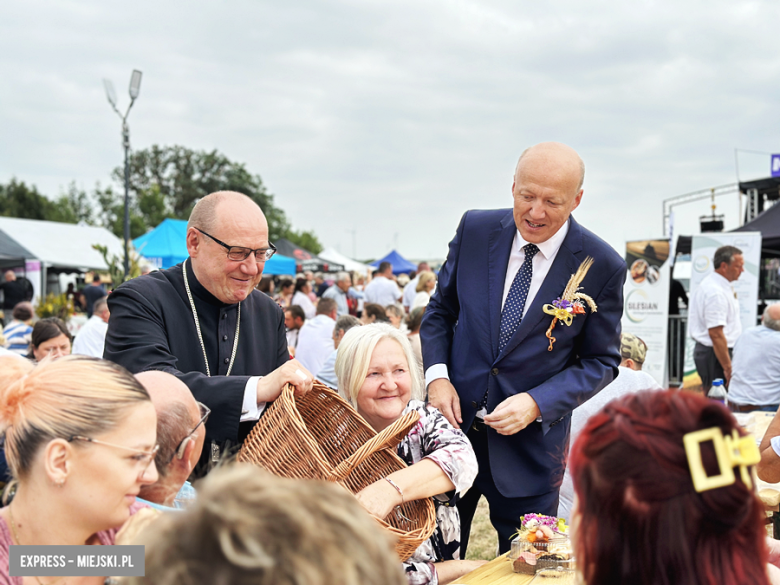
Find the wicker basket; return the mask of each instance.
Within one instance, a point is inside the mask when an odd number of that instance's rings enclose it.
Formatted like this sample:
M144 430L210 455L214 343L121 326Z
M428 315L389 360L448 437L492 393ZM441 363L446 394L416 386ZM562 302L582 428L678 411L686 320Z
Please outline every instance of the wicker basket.
M326 386L315 381L313 389L303 397L295 397L291 386L286 386L277 400L269 407L248 436L237 456L238 461L254 463L281 477L324 480L338 483L355 493L407 465L394 452L397 446L419 419L417 412L408 413L378 434L368 424L354 409L335 392ZM383 520L377 521L397 537L396 551L403 562L433 533L436 526L434 506L430 498L405 503Z

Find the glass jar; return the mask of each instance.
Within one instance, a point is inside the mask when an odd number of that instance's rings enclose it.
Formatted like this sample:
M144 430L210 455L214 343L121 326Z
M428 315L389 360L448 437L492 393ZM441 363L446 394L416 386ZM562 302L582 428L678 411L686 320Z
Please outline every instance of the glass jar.
M576 566L569 537L565 535L559 535L547 541L531 542L519 536L512 541L509 558L512 563L514 572L532 575L543 569L575 570Z

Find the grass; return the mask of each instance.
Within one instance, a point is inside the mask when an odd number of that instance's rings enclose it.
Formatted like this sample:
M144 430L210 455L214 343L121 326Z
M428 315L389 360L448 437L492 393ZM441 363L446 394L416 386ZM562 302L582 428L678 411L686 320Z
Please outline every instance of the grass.
M466 557L469 560L491 560L496 557L498 540L496 531L492 526L489 519L489 511L487 503L484 497L481 497L472 523L470 540Z

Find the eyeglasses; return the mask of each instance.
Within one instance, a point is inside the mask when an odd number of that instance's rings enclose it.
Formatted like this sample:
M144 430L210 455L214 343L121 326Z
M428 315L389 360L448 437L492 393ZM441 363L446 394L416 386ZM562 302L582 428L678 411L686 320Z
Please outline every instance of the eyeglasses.
M136 456L133 458L139 470L139 475L143 475L146 471L151 463L154 459L160 447L157 445L150 451L146 451L110 443L83 436L73 436L68 439L68 442L76 441L75 440L112 447L136 453Z
M195 229L223 247L227 250L227 257L233 261L244 261L253 253L257 262L264 262L270 259L277 251L276 247L269 241L269 248L252 249L244 247L233 246L229 245L200 229L196 227Z
M177 446L166 465L172 461L174 457L178 457L180 459L183 457L185 448L187 443L192 437L192 436L200 426L205 424L209 417L211 410L204 404L200 402L197 402L201 414L201 418L197 424L193 428L182 440Z

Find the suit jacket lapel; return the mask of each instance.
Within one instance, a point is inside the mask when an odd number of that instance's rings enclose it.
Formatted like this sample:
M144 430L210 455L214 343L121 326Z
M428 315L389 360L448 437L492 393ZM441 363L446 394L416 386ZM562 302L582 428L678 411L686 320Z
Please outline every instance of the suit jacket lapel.
M513 215L510 211L489 235L488 246L488 294L492 350L494 360L498 353L502 299L504 285L511 248L516 231Z
M562 294L571 276L578 268L580 261L575 254L582 250L582 234L579 226L571 216L568 233L561 246L550 269L513 337L508 342L504 350L499 358L514 350L527 336L532 329L544 318L553 319L542 310L543 305L550 303Z

